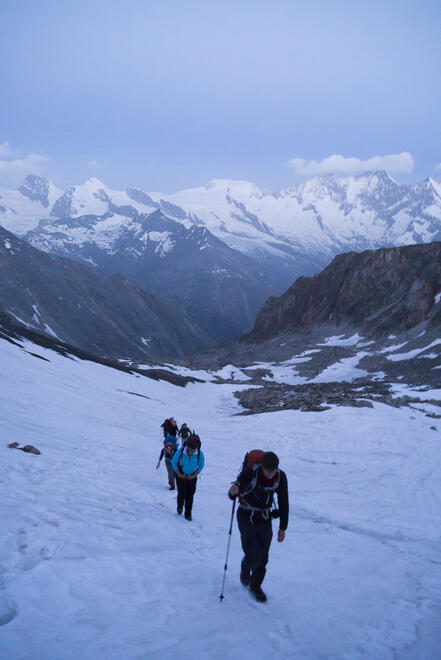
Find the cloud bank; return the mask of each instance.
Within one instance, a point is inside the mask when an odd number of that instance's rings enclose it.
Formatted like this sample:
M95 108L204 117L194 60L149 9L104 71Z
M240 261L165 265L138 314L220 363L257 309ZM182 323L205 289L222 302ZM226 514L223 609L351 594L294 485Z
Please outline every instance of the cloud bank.
M34 174L43 176L47 174L48 157L37 154L22 154L19 150L15 150L11 148L7 141L0 144L0 185L7 188L12 187L16 187L22 184L25 177L29 174Z
M414 164L412 156L409 152L403 152L399 154L392 154L380 156L375 156L366 160L362 160L355 157L351 157L347 158L341 155L335 154L323 159L322 161L307 161L301 158L292 158L287 162L297 176L313 176L325 174L353 175L375 170L384 170L390 172L405 174L413 172Z

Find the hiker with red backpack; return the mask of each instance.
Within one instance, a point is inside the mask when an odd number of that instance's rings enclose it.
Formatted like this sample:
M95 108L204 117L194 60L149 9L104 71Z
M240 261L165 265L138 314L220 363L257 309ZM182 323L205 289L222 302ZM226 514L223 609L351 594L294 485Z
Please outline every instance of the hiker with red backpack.
M200 448L201 446L199 436L193 433L189 437L173 457L172 462L172 466L176 474L177 490L177 514L181 515L185 505L185 520L192 521L192 508L194 495L196 488L197 478L204 466L204 455Z
M175 436L167 436L164 441L164 445L161 451L157 465L155 469L159 469L162 458L165 457L165 465L167 470L168 476L169 490L175 490L175 475L174 470L172 466L172 459L178 448L177 445L177 441Z
M163 430L164 438L165 438L171 435L175 437L175 439L178 433L178 427L176 422L174 418L172 416L171 418L165 419L163 423L162 422L161 427Z
M288 524L289 507L287 478L285 472L279 469L279 459L275 453L258 450L254 450L246 455L242 469L236 480L231 486L228 492L230 499L238 498L238 504L237 519L241 537L241 542L244 555L241 563L240 580L243 585L247 586L257 601L262 602L267 600L266 596L261 587L263 581L265 577L269 551L272 539L272 518L280 518L277 540L283 542ZM275 493L277 493L278 509L272 509Z

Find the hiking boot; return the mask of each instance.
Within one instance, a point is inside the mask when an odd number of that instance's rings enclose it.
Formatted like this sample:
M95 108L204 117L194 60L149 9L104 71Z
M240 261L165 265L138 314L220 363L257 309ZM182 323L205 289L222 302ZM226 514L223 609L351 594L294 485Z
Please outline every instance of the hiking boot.
M185 513L185 519L188 521L192 521L192 518L191 513Z
M169 485L169 490L174 490L175 488L175 486L173 485Z
M177 507L177 514L180 515L182 514L183 510L183 508L181 507Z
M242 585L247 586L250 584L250 570L246 567L245 563L245 559L242 559L241 565L240 578Z
M249 588L250 591L258 602L265 602L267 599L266 595L263 591L260 586L253 585L251 584Z

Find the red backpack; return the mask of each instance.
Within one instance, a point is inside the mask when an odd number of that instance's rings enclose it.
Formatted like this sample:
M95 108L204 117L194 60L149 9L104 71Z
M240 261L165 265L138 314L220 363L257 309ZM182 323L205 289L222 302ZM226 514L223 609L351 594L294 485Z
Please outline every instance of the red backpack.
M256 465L260 463L264 454L264 450L256 449L250 451L245 454L242 466L242 471L246 467Z

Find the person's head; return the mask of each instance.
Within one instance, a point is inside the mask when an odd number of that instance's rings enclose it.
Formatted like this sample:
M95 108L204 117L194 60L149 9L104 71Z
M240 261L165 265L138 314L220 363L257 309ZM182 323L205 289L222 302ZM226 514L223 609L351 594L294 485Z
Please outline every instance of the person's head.
M190 437L187 442L186 445L187 449L189 453L193 453L198 447L198 444L196 439Z
M263 456L261 461L261 465L264 476L268 478L272 478L277 470L279 465L279 459L277 455L273 452L265 452Z
M181 425L185 427L188 425L185 423L185 422Z

